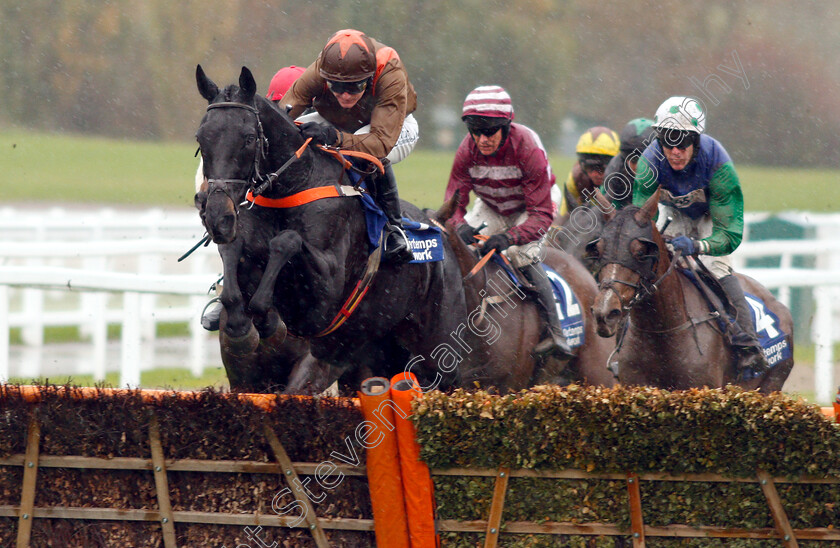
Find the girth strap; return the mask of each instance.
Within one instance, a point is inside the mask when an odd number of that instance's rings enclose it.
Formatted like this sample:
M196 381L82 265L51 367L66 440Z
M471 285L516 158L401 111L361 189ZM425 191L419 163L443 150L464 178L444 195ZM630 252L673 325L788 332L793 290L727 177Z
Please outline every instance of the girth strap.
M278 198L269 198L259 195L256 196L249 190L246 195L246 200L256 205L271 208L292 208L307 204L321 199L338 197L357 196L361 195L362 191L348 185L334 186L336 185L329 185L307 189L289 196Z

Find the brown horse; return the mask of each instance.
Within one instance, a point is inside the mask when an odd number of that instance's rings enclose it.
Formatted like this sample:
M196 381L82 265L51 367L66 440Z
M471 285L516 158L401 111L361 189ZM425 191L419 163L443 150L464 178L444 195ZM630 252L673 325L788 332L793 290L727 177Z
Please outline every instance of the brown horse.
M659 196L658 190L641 208L629 206L617 212L605 201L600 202L604 212L612 209L601 238L589 245L589 253L601 264L598 274L599 290L593 309L600 336L613 336L627 326L623 334L619 333L618 380L625 384L655 386L670 389L686 389L694 387L720 387L731 384L767 392L780 390L793 366L793 325L790 311L775 299L769 291L754 280L739 274L739 279L745 291L759 297L778 319L777 325L763 326L786 335L780 346L790 350L790 358L778 360L764 375L748 380L739 380L736 375L734 354L699 289L685 276L675 269L663 238L652 221L657 211Z
M592 277L580 263L565 253L546 247L544 262L557 272L566 282L578 300L584 324L584 343L578 348L576 357L566 362L552 356L539 361L531 351L543 337L544 323L538 303L521 289L510 283L502 267L491 260L473 275L469 274L480 260L474 248L465 244L457 235L450 221L446 223L446 233L464 277L464 290L469 316L469 329L483 335L472 343L473 357L460 365L461 381L465 386L474 381L483 386L493 385L502 392L516 390L539 384L568 384L572 382L612 386L616 380L607 368L607 360L614 347L614 340L597 336L590 309L597 293L597 287ZM431 216L442 222L447 222L452 210L446 205L437 214Z

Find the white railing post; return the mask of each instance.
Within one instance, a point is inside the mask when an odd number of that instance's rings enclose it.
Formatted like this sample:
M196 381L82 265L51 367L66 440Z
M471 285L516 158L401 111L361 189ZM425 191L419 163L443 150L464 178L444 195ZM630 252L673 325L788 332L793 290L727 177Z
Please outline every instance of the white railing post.
M123 314L121 348L121 367L120 386L135 388L140 386L141 363L141 328L139 315L140 295L135 292L128 291L123 294Z
M783 286L779 288L778 300L786 307L790 309L790 303L791 293L790 286ZM792 253L782 253L780 261L780 269L788 269L792 267Z
M834 389L833 369L834 365L833 352L833 342L832 338L833 332L833 309L831 298L833 291L828 287L817 287L814 291L816 307L814 327L815 331L815 389L817 402L821 404L827 404L831 402Z
M140 304L139 313L141 320L141 332L142 340L147 341L153 344L156 339L156 332L157 322L155 314L157 295L153 294L144 294L140 296ZM138 264L136 269L140 274L147 275L159 274L161 270L161 258L160 254L154 253L144 253L137 257Z
M93 346L93 374L95 382L99 382L104 381L106 377L107 351L107 335L108 331L107 312L108 294L101 292L90 293L90 310L92 314L90 326Z
M27 318L26 324L21 327L21 335L23 343L29 346L42 346L44 343L44 325L42 320L44 311L44 293L42 290L30 289L23 290L23 308L24 314Z
M7 285L0 285L0 383L7 382L10 375L10 345L9 332L10 328L9 319L9 290Z

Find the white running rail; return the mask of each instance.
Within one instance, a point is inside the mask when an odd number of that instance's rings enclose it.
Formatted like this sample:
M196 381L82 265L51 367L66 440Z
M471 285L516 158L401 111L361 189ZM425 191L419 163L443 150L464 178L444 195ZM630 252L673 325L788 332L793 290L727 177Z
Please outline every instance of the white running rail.
M154 341L157 322L187 322L190 330L190 368L197 376L203 369L202 355L209 336L199 325L200 313L208 299L207 291L222 270L215 244L201 248L180 264L176 258L193 246L204 233L197 214L193 209L130 211L111 209L74 210L57 208L25 210L0 207L0 380L9 377L9 330L18 327L25 346L43 346L45 326L76 325L84 336L89 336L95 348L91 371L97 380L104 379L107 325L122 325L120 385L139 385L138 348L144 342ZM796 214L817 226L817 240L745 241L733 255L735 269L778 291L779 299L789 306L792 287L808 287L814 290L816 312L810 329L816 346L815 393L820 404L830 402L835 386L833 344L840 339L840 243L833 236L840 225L840 215ZM744 268L747 258L778 257L780 268ZM814 257L815 269L794 268L794 257ZM768 218L765 214L750 214L746 224ZM16 376L39 376L37 369ZM796 326L800 331L810 326Z
M91 373L97 381L105 379L108 325L121 325L120 385L139 386L141 369L155 368L140 359L142 346L156 341L158 323L186 322L190 333L187 365L195 376L202 375L208 343L215 337L202 329L199 322L201 312L209 299L208 290L220 275L221 263L215 245L200 248L181 264L176 259L193 246L204 233L196 211L187 209L180 211L149 210L140 212L110 210L77 211L61 209L21 211L4 207L0 212L0 381L10 377L10 330L18 328L25 347L43 347L45 327L76 326L82 336L91 340L94 352L86 370L74 373ZM41 365L36 361L22 364L15 377L41 377Z

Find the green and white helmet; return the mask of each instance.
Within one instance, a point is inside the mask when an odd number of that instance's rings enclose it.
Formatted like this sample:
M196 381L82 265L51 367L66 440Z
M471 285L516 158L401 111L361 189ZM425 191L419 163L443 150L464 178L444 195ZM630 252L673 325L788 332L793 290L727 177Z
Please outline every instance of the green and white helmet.
M653 127L658 129L687 131L702 134L705 128L705 114L699 102L694 98L682 96L674 96L666 100L658 107L654 119Z

